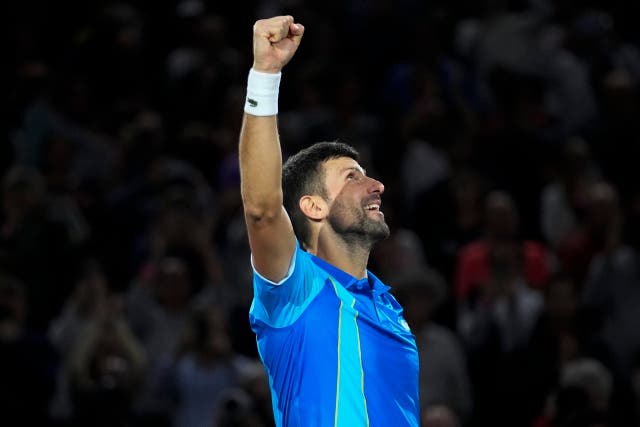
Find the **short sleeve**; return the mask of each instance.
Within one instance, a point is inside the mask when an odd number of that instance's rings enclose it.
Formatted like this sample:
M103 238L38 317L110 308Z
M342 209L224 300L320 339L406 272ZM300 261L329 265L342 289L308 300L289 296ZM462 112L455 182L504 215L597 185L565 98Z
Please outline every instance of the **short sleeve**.
M299 243L296 241L296 249L293 255L288 273L280 282L274 283L261 276L254 268L254 277L253 281L254 295L250 313L253 318L273 327L279 328L289 326L298 319L314 298L318 295L328 279L327 274L311 260L311 256L300 248Z

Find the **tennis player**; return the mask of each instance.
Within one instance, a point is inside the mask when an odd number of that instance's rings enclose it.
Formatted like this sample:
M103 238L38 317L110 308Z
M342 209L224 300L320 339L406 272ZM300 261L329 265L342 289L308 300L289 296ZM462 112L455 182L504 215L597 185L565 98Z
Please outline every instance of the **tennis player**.
M390 235L381 207L384 185L369 175L358 162L358 153L350 146L335 142L316 143L291 156L283 166L277 125L278 95L282 69L294 55L306 29L289 15L256 21L253 30L253 66L249 73L245 108L239 146L242 196L254 271L254 297L250 312L251 325L256 334L259 353L269 377L276 426L419 427L418 355L414 338L402 314L402 309L384 284L366 268L373 244Z

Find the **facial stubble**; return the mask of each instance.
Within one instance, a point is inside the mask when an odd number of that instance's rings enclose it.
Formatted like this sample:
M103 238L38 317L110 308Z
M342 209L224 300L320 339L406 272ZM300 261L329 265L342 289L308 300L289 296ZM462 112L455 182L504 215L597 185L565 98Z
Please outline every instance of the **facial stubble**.
M383 218L376 220L372 219L362 207L358 206L347 206L338 197L334 202L328 217L329 223L336 233L343 237L345 241L351 244L365 245L371 247L376 243L388 237L390 233L389 228Z

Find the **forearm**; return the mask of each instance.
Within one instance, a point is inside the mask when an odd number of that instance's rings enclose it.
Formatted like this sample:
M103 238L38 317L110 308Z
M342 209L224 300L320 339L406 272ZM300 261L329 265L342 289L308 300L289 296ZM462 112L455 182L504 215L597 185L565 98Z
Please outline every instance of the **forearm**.
M243 119L243 123L240 136L239 154L240 160L241 190L243 202L247 215L258 219L279 213L282 205L282 189L281 185L282 163L282 157L278 134L276 116L256 116L245 113Z

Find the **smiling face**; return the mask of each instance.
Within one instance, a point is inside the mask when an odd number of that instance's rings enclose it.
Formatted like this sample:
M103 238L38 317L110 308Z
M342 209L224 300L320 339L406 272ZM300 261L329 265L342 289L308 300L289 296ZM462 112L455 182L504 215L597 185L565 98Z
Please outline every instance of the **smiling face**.
M327 219L334 231L350 241L359 241L372 244L389 236L389 230L381 210L381 196L384 191L384 185L380 182L367 176L362 167L353 159L344 157L327 160L323 165L325 174L325 185L329 208Z

